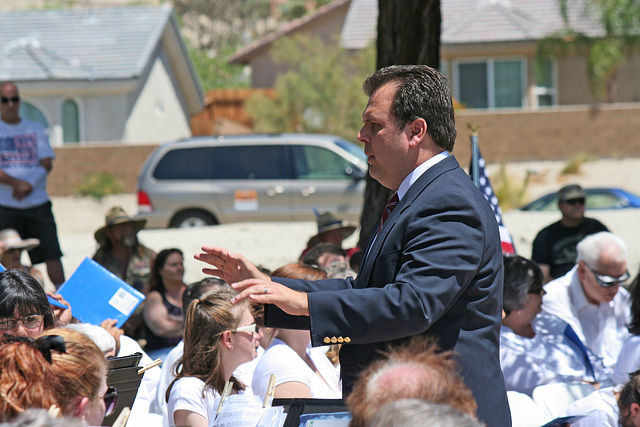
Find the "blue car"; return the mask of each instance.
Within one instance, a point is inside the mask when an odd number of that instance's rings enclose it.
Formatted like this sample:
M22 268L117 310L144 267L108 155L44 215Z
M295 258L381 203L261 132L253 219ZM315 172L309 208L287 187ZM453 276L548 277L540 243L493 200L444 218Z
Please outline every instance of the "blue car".
M586 208L590 210L599 209L613 209L636 208L640 208L640 196L618 188L586 188ZM553 192L541 197L520 208L520 210L527 211L553 211L558 209L557 202L557 193Z

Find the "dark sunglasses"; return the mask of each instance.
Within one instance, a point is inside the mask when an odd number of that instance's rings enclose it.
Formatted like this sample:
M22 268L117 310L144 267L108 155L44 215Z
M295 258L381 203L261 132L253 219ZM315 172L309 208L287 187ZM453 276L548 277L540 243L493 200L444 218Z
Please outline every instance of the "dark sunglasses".
M105 416L111 415L115 410L118 398L118 390L113 387L108 387L107 391L103 397L103 400L105 404Z
M600 274L596 272L590 267L587 265L589 269L594 275L599 285L604 288L608 288L626 282L630 278L630 274L627 269L622 275L615 277Z
M8 104L11 100L11 102L16 103L20 102L20 98L19 96L15 96L13 97L0 97L0 102L3 104Z
M564 203L572 205L578 204L583 205L585 204L585 198L575 198L573 199L565 200Z

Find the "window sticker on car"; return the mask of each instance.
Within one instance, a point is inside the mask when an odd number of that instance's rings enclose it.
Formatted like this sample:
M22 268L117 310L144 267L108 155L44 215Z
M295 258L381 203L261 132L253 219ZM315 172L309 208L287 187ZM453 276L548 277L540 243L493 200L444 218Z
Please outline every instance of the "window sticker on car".
M254 211L258 210L258 194L256 190L236 190L234 194L234 209L237 211Z

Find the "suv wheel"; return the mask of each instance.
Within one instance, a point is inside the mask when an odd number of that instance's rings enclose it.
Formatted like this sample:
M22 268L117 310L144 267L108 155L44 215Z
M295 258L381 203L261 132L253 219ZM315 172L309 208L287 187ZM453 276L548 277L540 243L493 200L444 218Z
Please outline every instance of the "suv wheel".
M173 217L170 224L170 227L175 228L199 227L219 224L218 221L210 214L208 212L196 210L188 210L180 212Z

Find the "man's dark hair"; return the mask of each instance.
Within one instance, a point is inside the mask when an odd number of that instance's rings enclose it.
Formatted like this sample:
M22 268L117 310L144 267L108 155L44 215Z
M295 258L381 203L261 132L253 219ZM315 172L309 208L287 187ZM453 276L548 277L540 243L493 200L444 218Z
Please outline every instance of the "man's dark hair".
M319 265L319 259L321 255L328 253L342 256L346 258L347 255L345 250L341 247L333 243L319 243L311 248L301 259L301 262L306 265L318 267Z
M437 146L449 151L453 150L456 137L456 132L454 112L451 95L446 79L439 71L425 65L401 65L382 68L366 79L363 85L363 89L366 95L370 97L380 87L389 83L394 84L397 88L392 105L391 111L396 120L397 128L402 129L407 124L419 118L425 119L427 126L427 131Z
M543 276L540 267L534 262L521 256L515 255L503 255L504 273L503 302L503 308L506 314L522 309L526 300L527 294L538 294L542 291L543 281Z

